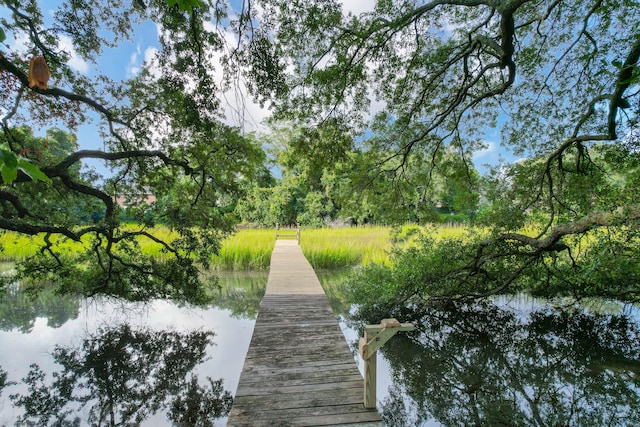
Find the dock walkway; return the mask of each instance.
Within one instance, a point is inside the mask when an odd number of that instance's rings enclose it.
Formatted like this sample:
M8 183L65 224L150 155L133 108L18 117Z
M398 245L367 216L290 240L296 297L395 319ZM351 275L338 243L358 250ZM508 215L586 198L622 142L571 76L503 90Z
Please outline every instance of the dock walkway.
M363 379L358 370L352 354L316 275L296 241L278 240L272 255L269 277L264 298L261 303L250 346L248 351L228 422L228 427L253 426L335 426L339 425L384 426L376 409L365 409L363 403Z

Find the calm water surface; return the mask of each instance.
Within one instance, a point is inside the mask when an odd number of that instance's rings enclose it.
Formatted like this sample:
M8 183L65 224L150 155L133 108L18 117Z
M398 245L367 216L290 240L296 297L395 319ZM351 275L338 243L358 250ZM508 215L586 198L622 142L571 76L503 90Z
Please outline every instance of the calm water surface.
M423 313L398 313L399 321L415 323L416 331L399 333L378 352L378 377L377 390L378 406L387 425L395 427L430 426L640 426L640 309L636 306L598 300L585 301L578 306L563 300L547 301L521 295L498 297L488 303L468 305L462 304L434 307ZM341 278L328 276L323 284L341 321L344 333L354 352L357 348L358 330L363 324L353 319L354 307L341 302Z
M216 306L204 308L191 307L160 300L141 304L130 303L111 298L82 299L70 297L60 297L44 291L34 302L16 288L0 300L0 387L0 426L15 426L27 411L34 415L25 420L35 425L90 425L141 425L152 426L178 424L188 425L205 420L194 415L203 409L211 414L229 401L224 392L235 393L255 321L258 304L264 292L267 272L235 275L226 273L221 279L222 290L217 291ZM226 416L208 421L217 426L226 426Z
M205 423L224 427L227 417L203 418L197 413L214 413L228 407L230 395L235 393L267 277L266 273L222 274L215 307L197 308L162 301L134 304L111 299L61 298L45 292L34 301L15 289L0 301L0 425L13 426L29 412L32 425L106 425L131 423L148 426ZM415 322L417 332L398 334L378 354L378 406L389 426L609 425L640 426L640 351L639 316L637 308L613 303L602 303L561 312L539 299L502 297L490 305L445 307L399 320ZM319 271L319 276L355 356L360 324L352 319L353 308L345 299L342 284L347 272Z

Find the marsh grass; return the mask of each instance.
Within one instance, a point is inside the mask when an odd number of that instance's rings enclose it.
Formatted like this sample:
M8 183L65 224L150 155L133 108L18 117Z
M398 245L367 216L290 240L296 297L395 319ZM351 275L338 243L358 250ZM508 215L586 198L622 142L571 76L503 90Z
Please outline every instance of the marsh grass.
M389 227L374 226L372 227L326 228L318 229L303 229L301 233L301 246L306 257L314 268L339 268L372 263L384 263L388 258L388 253L392 246Z
M305 255L314 268L337 268L353 266L373 262L385 262L387 258L387 252L391 249L390 228L386 227L354 227L346 228L302 229L300 244ZM212 258L213 269L224 270L268 269L271 255L275 244L275 229L248 229L239 231L224 241L219 255Z
M45 243L43 234L31 236L7 231L0 232L0 261L5 262L16 262L24 260L33 255L42 248ZM50 240L56 244L56 251L61 252L71 253L75 252L79 253L85 251L92 243L91 236L85 235L80 243L61 236L52 236ZM145 237L141 236L137 240L139 246L143 253L149 255L162 259L169 258L168 254L162 251L163 246ZM153 234L161 239L169 241L177 237L177 233L172 231L167 228L157 227L152 230ZM140 230L133 225L123 228L124 232Z
M15 262L23 260L32 255L44 244L43 236L31 236L10 232L0 232L0 257L3 262Z
M267 229L250 229L246 230L240 230L236 233L223 241L219 255L213 257L211 261L212 268L220 270L236 270L265 269L269 267L271 253L275 245L275 230Z
M415 243L421 233L428 233L437 238L460 236L464 234L464 228L457 226L437 226L425 228L413 225L407 225L402 227L370 226L337 228L301 229L301 246L305 255L314 268L332 269L362 265L373 263L384 264L389 262L389 253L394 246L411 245ZM275 229L247 229L241 230L224 240L218 255L211 257L211 268L217 270L263 270L269 267L271 253L275 244ZM27 236L11 232L0 232L0 243L3 249L0 255L0 261L14 262L23 260L35 253L44 243L43 236ZM138 242L143 253L163 259L168 257L160 245L144 237L139 237ZM85 250L91 242L87 239L81 243L68 240L59 241L62 250L72 252ZM161 238L169 241L177 237L176 233L166 228L159 227L149 231ZM132 225L127 230L133 231L137 228Z

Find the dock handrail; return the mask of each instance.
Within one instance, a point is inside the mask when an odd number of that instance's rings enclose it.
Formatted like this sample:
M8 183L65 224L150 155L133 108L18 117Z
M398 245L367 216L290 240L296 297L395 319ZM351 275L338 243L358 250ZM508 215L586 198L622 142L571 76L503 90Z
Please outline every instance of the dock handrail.
M301 232L299 223L296 223L296 228L294 229L290 227L285 228L281 229L279 223L276 223L276 241L280 238L296 237L295 238L299 246L300 242ZM295 231L295 234L293 234L288 231ZM284 233L281 231L285 231Z

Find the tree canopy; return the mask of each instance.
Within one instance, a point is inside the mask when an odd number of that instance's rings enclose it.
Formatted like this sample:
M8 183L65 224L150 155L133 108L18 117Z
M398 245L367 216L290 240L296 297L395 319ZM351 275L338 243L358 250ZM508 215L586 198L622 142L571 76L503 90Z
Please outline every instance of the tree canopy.
M23 277L55 281L64 289L74 289L81 283L86 294L107 293L134 299L173 297L199 302L207 298L199 285L196 263L206 265L211 254L219 248L220 239L232 230L234 220L231 214L241 193L239 177L251 178L264 155L255 142L245 137L243 131L222 122L221 95L232 76L223 72L224 64L211 61L212 55L222 53L226 46L223 28L230 25L225 4L196 1L163 1L136 2L116 8L109 2L96 0L61 2L50 20L43 17L42 2L2 1L0 67L2 128L0 136L3 158L0 228L45 237L41 252L22 266ZM157 54L138 75L118 82L96 70L90 77L69 67L69 52L59 48L60 37L70 38L76 56L93 63L103 50L131 38L139 24L151 21L161 29ZM88 150L62 127L72 133L80 124L93 122L100 129L104 150ZM32 56L44 56L52 79L45 88L29 86L27 66ZM80 167L87 160L104 161L112 174L101 177ZM154 244L171 257L161 262L139 250L143 241ZM148 231L158 220L176 232L176 236L166 240ZM123 199L137 226L124 226L122 221ZM64 239L83 244L83 251L64 251ZM47 138L37 137L26 125L47 130ZM146 204L144 194L152 194L164 203ZM6 44L8 35L23 40L24 46ZM221 84L218 72L225 76Z
M245 0L235 5L209 0L148 0L117 8L102 0L80 0L62 3L47 25L38 1L3 0L0 42L12 33L27 35L26 52L0 45L2 120L3 183L0 227L29 234L46 233L41 259L27 266L29 273L60 280L82 277L91 291L120 293L132 298L179 295L201 300L193 262L204 263L236 219L232 214L258 169L264 179L264 154L256 141L221 120L221 91L242 80L252 96L297 131L288 140L290 154L303 156L304 197L292 197L292 190L269 189L251 194L250 199L262 204L267 193L289 210L292 199L320 217L339 207L366 219L368 206L382 206L390 220L406 219L405 210L423 222L430 216L424 200L450 205L453 210L475 210L483 233L458 243L455 250L424 245L424 258L438 263L419 266L426 283L403 294L420 298L446 288L446 294L484 296L534 283L541 293L610 296L637 301L640 273L634 263L639 254L640 140L638 136L640 35L635 24L640 21L640 5L637 1L569 0L488 0L378 1L366 12L352 13L338 0ZM69 36L78 55L91 62L105 49L131 37L138 23L150 21L158 25L160 47L152 65L126 81L81 75L68 67L69 54L57 48L58 37ZM64 157L32 155L40 140L22 126L30 120L46 126L61 122L70 130L94 116L104 136L104 151L67 148ZM473 153L487 147L487 134L498 131L502 146L523 160L479 177L472 163ZM164 202L147 207L130 197L140 228L122 228L114 196L141 194L149 190ZM51 213L64 202L87 211L103 210L100 218L73 226ZM32 56L44 56L52 75L48 88L30 87L26 66ZM86 255L71 261L55 246L55 235L87 244ZM139 238L155 241L175 257L162 263L140 254ZM109 162L115 175L101 180L77 167L88 158ZM147 230L158 217L179 233L176 239L165 243ZM52 134L55 140L70 140L70 136Z
M543 294L596 295L638 300L640 273L634 260L639 256L638 224L640 216L638 169L639 163L638 113L640 109L640 37L634 24L640 17L639 2L507 0L441 1L378 1L371 11L358 14L342 13L341 2L264 2L262 17L282 53L281 70L288 89L276 107L276 114L314 124L339 119L361 133L375 132L368 153L376 156L368 169L378 175L391 174L393 182L412 183L404 189L415 192L416 184L407 179L413 162L441 167L442 152L457 152L460 163L454 169L462 174L473 152L484 147L487 133L498 128L502 146L523 159L519 163L498 167L484 179L484 196L489 202L479 219L486 232L461 242L449 242L449 248L425 243L423 263L416 267L424 279L397 285L405 297L484 295L533 287ZM275 96L281 88L264 87L262 96ZM431 173L422 177L424 187L434 186Z

